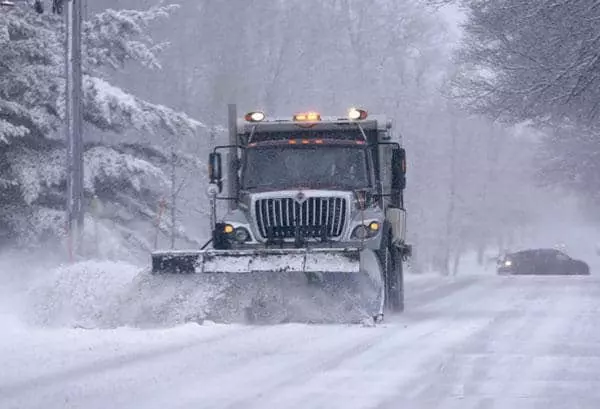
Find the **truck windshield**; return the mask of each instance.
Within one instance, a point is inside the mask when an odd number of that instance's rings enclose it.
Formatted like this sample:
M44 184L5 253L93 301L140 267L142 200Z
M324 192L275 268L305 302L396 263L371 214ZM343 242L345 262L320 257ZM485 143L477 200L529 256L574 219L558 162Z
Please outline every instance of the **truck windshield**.
M327 188L339 190L349 190L364 189L370 187L370 181L366 150L364 147L333 146L296 146L290 147L270 146L247 149L242 176L242 188L247 190L258 189L309 188Z

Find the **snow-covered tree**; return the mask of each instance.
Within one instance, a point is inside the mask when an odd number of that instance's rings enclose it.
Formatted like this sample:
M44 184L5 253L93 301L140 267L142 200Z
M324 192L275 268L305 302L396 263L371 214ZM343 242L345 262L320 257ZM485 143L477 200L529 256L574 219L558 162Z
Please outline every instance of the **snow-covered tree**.
M544 128L543 139L544 143L536 158L538 167L538 176L547 186L558 186L575 193L586 200L591 209L590 215L598 221L600 214L597 209L600 204L600 131L597 127L582 126L571 121L566 121L561 124Z
M597 74L597 44L600 28L596 23L600 15L600 9L595 0L550 0L546 1L492 0L472 0L464 2L468 5L469 17L465 26L464 45L459 56L459 62L463 68L458 89L460 95L466 98L470 106L486 113L513 120L542 120L569 118L587 121L598 117L600 110L598 102L600 83Z
M57 15L32 13L29 8L17 6L0 14L0 226L5 233L1 240L29 245L62 236L64 224L65 156L63 123L65 110L64 43L64 21ZM131 130L164 139L179 149L185 139L196 137L204 128L203 124L165 106L147 102L109 83L105 78L106 69L118 69L128 62L136 62L150 68L160 68L157 54L166 45L155 44L147 34L150 24L169 15L176 6L158 6L145 10L104 11L85 22L84 49L84 117L89 134L105 132L120 133ZM150 235L160 200L168 190L168 181L164 171L170 160L160 147L154 147L146 141L130 144L106 144L87 140L85 148L85 192L89 211L93 199L101 204L102 213L96 212L104 229L119 232L119 240L124 240L139 248L147 249L151 246ZM185 237L181 229L179 235Z
M597 160L600 156L600 130L596 122L600 114L600 86L598 49L600 8L595 0L563 1L465 0L469 12L465 28L464 43L458 55L460 74L455 80L454 95L471 110L511 123L531 123L543 132L541 150L538 156L539 180L544 184L565 187L598 204L598 171Z

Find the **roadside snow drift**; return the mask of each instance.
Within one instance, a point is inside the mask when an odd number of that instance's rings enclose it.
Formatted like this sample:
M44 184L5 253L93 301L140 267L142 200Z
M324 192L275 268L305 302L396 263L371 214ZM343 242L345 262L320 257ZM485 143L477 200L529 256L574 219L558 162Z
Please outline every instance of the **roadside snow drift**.
M378 291L363 277L351 274L337 275L333 281L309 286L303 274L264 273L238 275L235 280L217 274L211 275L151 275L143 269L129 263L104 261L85 261L43 272L41 278L34 280L22 301L25 320L31 324L49 327L111 328L124 326L139 327L171 326L191 322L201 323L206 320L228 323L256 323L269 324L287 322L340 323L359 322L371 315L378 307Z
M107 326L115 325L119 319L116 309L120 298L127 290L138 271L135 266L125 263L102 261L88 261L62 266L45 272L44 276L34 283L26 298L26 313L29 320L37 324L52 326L80 326L84 327Z
M82 327L87 328L150 325L178 324L189 320L186 315L202 313L210 296L208 286L189 287L180 277L172 277L173 280L151 277L138 267L124 262L87 261L70 265L62 266L47 273L47 276L37 282L27 295L25 308L27 320L38 325L52 326ZM189 297L186 304L185 296Z

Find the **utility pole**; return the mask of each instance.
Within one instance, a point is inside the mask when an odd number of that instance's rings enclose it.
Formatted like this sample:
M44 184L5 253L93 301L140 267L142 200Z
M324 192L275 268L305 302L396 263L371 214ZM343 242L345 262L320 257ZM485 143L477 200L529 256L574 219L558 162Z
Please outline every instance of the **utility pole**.
M82 74L82 29L84 6L85 0L52 0L52 13L57 14L63 14L65 1L67 4L65 18L66 29L65 50L65 65L66 87L65 91L66 109L65 121L66 153L66 178L67 182L66 225L69 247L69 259L74 262L74 256L81 253L82 249L84 225L84 169L83 155L84 151L83 140L83 117L82 113L83 103ZM34 0L33 9L38 13L44 13L44 8L42 0ZM8 0L0 0L0 7L5 8L14 7L16 2Z
M171 143L171 224L170 241L171 249L174 249L175 245L176 223L176 201L177 197L176 176L176 157L174 143Z
M66 129L67 151L67 228L70 246L69 251L72 262L75 254L81 254L84 224L83 159L83 125L82 106L83 102L82 79L82 55L81 48L83 0L67 0L65 20L67 29L65 46L66 52Z

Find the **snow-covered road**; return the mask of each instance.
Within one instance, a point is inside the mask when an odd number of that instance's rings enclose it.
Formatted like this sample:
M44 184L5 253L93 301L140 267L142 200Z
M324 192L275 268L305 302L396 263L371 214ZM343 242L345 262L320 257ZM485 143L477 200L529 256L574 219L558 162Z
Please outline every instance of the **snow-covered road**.
M422 280L411 281L408 286L407 313L374 328L351 326L309 326L294 324L258 327L189 324L168 329L148 330L125 328L105 330L64 329L38 329L26 327L7 315L4 319L7 328L0 341L0 408L91 408L163 409L170 408L303 408L380 408L462 408L597 408L600 401L600 281L593 277L501 277L482 275L448 280L436 285Z

